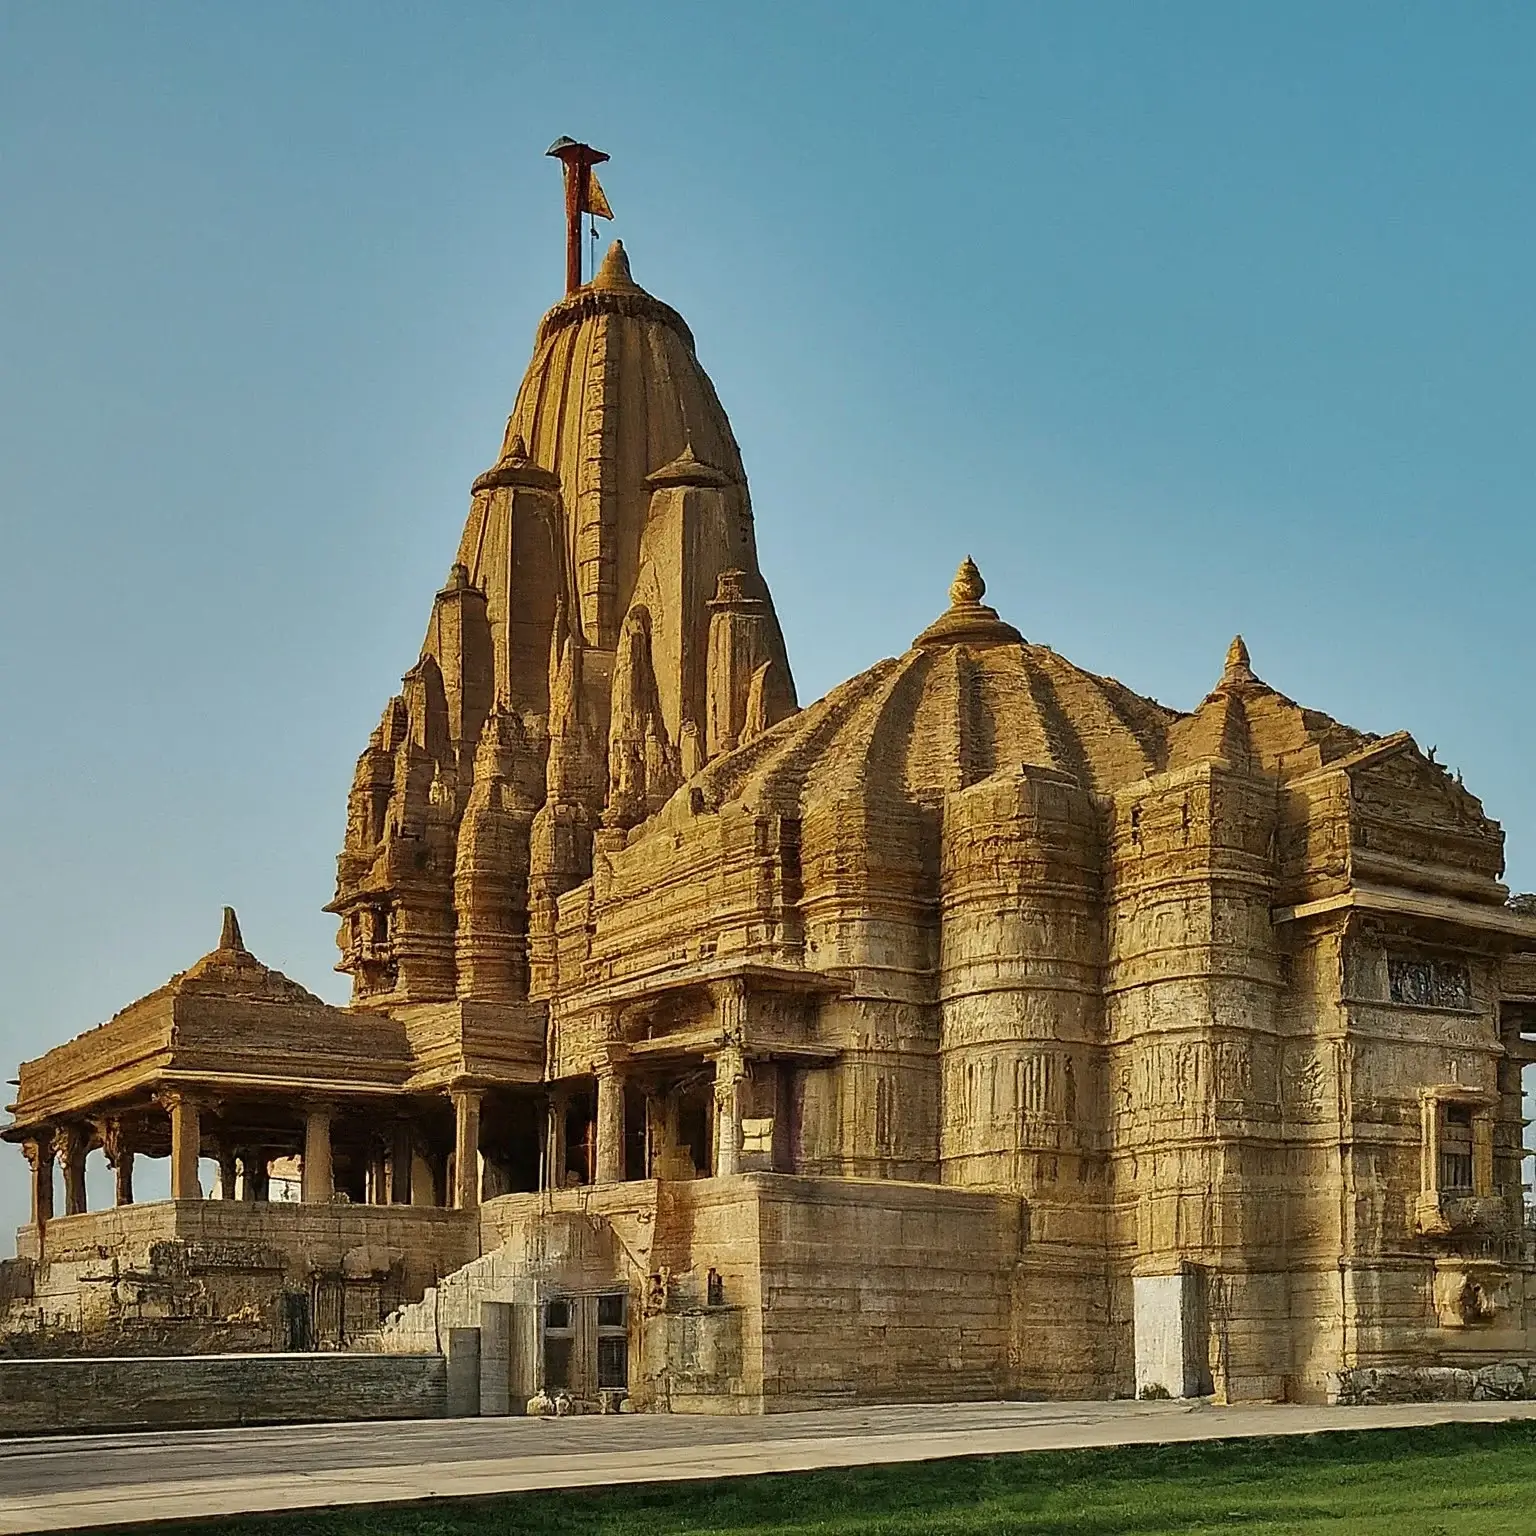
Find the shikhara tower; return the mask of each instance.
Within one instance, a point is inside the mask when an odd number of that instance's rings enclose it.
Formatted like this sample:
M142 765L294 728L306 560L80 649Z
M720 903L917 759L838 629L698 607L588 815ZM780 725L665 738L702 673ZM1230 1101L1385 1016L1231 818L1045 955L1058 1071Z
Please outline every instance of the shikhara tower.
M476 480L458 558L433 606L422 651L357 764L333 910L340 915L342 960L359 1005L377 1007L460 998L509 1003L546 996L555 897L591 874L593 840L618 837L654 812L707 762L769 728L797 707L782 635L757 559L750 500L738 446L682 317L634 283L623 247L615 242L596 276L546 314L495 465Z
M756 549L746 478L733 434L680 315L636 285L620 245L582 282L580 217L605 210L590 146L556 143L567 174L567 295L545 315L495 463L473 483L464 533L414 662L357 764L333 904L353 1006L336 1010L254 959L231 915L218 949L107 1023L22 1068L11 1139L33 1164L33 1216L0 1280L0 1330L101 1352L322 1346L431 1351L456 1327L489 1330L481 1402L515 1410L559 1392L677 1410L758 1410L831 1401L1167 1392L1303 1398L1536 1390L1536 1275L1521 1183L1522 1069L1536 1054L1536 916L1503 886L1503 833L1470 791L1403 732L1378 739L1303 707L1260 678L1240 638L1193 710L1175 710L1075 665L1002 618L967 558L942 613L911 642L802 710ZM88 1212L83 1161L99 1148L117 1168L117 1207ZM169 1157L172 1200L134 1206L134 1157ZM198 1158L217 1160L219 1199L206 1199ZM283 1173L297 1177L298 1202L269 1198Z

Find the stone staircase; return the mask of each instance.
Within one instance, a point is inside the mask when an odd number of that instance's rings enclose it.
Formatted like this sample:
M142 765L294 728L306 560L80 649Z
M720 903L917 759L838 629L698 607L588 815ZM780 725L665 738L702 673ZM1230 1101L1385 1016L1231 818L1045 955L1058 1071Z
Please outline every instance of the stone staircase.
M497 1221L495 1210L487 1210L487 1229L502 1234L500 1243L428 1288L419 1302L404 1305L390 1314L375 1333L359 1339L350 1347L372 1353L446 1353L449 1329L479 1327L482 1302L537 1302L552 1291L567 1292L610 1286L637 1287L646 1277L654 1228L654 1209L601 1212L563 1191L556 1206L531 1207L510 1220ZM530 1197L503 1197L527 1205Z

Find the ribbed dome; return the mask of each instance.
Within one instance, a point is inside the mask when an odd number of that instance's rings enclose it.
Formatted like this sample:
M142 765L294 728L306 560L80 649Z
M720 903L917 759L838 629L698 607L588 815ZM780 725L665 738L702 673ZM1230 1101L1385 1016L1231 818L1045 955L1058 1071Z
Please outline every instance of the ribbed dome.
M979 600L985 588L968 560L952 590L952 605L902 657L882 661L751 744L708 766L698 783L712 805L741 799L761 810L793 815L804 801L859 795L930 802L1012 765L1026 763L1069 771L1090 790L1105 791L1159 770L1167 761L1169 729L1181 716L1113 681L1084 671L1044 646L1030 644Z
M1168 728L1177 715L1105 678L1085 672L1047 648L1017 641L975 646L962 639L950 645L917 647L898 658L882 661L761 738L707 768L701 782L712 805L742 799L759 809L794 815L801 801L863 793L925 802L974 783L1011 764L1028 763L1070 771L1089 789L1104 791L1159 770L1166 757Z
M1235 645L1222 681L1193 713L1178 712L1075 665L1048 647L1030 643L979 600L986 588L968 559L951 590L952 604L901 657L883 660L750 744L710 764L693 784L712 808L737 800L763 812L796 816L809 803L849 797L930 802L1012 766L1027 764L1069 772L1090 792L1106 793L1167 769L1217 759L1257 766L1286 778L1356 749L1369 739L1297 704L1258 680Z

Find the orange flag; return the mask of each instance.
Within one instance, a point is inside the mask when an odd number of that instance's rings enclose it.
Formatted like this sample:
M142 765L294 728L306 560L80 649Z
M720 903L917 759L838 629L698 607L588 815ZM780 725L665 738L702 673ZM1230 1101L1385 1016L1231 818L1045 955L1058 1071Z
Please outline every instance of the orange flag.
M611 220L614 216L594 170L589 170L587 176L587 195L581 212Z

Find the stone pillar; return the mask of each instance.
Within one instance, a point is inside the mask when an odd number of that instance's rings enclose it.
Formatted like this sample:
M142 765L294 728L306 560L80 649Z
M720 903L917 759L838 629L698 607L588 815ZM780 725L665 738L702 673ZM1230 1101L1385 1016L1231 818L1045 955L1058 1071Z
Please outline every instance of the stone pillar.
M133 1205L134 1201L133 1178L135 1153L131 1147L120 1147L112 1164L115 1178L114 1196L116 1205L120 1207Z
M264 1149L248 1149L240 1155L241 1175L241 1199L247 1202L267 1202L270 1196L268 1160Z
M565 1184L566 1117L569 1108L567 1095L562 1091L551 1091L548 1101L547 1142L545 1164L547 1189L561 1189Z
M99 1131L105 1159L115 1176L114 1202L117 1207L133 1205L133 1176L134 1150L128 1145L121 1119L107 1119L100 1122Z
M659 1178L670 1174L669 1151L671 1144L668 1133L668 1104L670 1095L662 1091L649 1093L645 1100L646 1122L646 1165L643 1171L643 1178Z
M237 1187L238 1175L236 1156L233 1150L220 1146L218 1153L220 1199L232 1201L238 1197Z
M57 1138L64 1179L65 1216L84 1214L87 1209L86 1178L86 1161L92 1137L86 1127L77 1125L65 1125Z
M1494 1174L1494 1129L1495 1123L1493 1107L1489 1106L1476 1111L1473 1116L1472 1130L1474 1195L1481 1197L1490 1197L1495 1193Z
M739 1047L727 1046L715 1056L715 1082L714 1086L716 1133L715 1164L714 1175L729 1176L737 1173L741 1140L741 1082L745 1071L743 1054Z
M1431 1196L1439 1189L1439 1146L1440 1108L1438 1099L1432 1094L1426 1092L1421 1095L1421 1195Z
M452 1203L458 1209L478 1209L480 1195L479 1141L480 1135L480 1114L483 1091L476 1088L458 1088L450 1091L455 1113L455 1184Z
M31 1225L40 1232L54 1216L53 1170L55 1153L51 1136L44 1135L22 1142L22 1150L31 1168Z
M370 1204L383 1205L391 1204L390 1197L388 1161L388 1151L383 1141L379 1140L374 1143L370 1153L368 1200Z
M391 1185L389 1194L390 1204L409 1206L412 1202L412 1178L413 1144L409 1122L401 1120L395 1124L391 1153Z
M594 1182L598 1184L621 1182L625 1178L624 1157L625 1123L624 1110L624 1079L611 1065L600 1069L597 1075L597 1114Z
M202 1198L198 1175L198 1162L200 1151L200 1116L198 1104L181 1092L167 1094L164 1101L170 1118L171 1134L171 1199L176 1200L198 1200Z
M311 1105L306 1112L305 1140L301 1173L301 1202L311 1204L329 1203L334 1192L333 1181L331 1134L332 1108L327 1105Z

